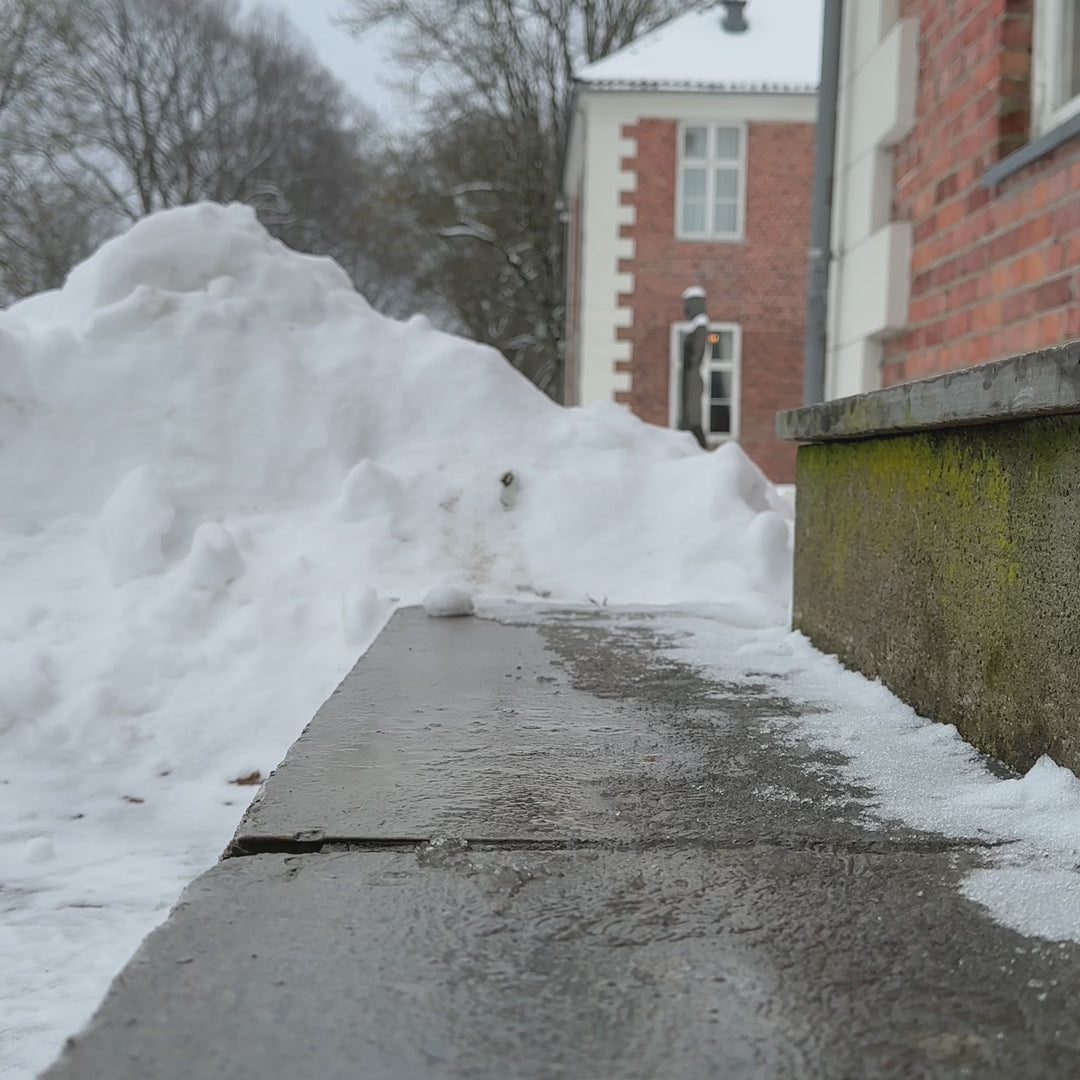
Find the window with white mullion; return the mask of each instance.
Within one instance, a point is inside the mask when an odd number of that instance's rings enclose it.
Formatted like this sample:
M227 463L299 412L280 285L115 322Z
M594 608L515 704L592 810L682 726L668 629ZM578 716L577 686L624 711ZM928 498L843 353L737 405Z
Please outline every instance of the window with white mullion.
M1034 102L1035 121L1040 132L1048 131L1080 112L1080 0L1038 0L1035 11Z
M708 339L706 396L705 427L706 434L713 438L729 438L734 430L735 376L734 331L716 329L711 332Z
M737 167L718 168L714 170L713 203L713 234L737 234L739 224L738 216L739 202L739 172Z
M705 234L708 230L708 169L700 167L686 167L683 172L683 185L682 224L684 233Z
M687 124L682 129L680 164L680 178L677 232L682 238L721 239L740 239L742 230L743 169L743 140L741 127Z
M702 386L701 419L703 432L711 444L738 438L740 411L740 368L741 330L736 324L712 323L709 327L705 353L701 365ZM669 423L675 427L682 412L680 403L682 358L686 337L694 325L684 322L672 325Z

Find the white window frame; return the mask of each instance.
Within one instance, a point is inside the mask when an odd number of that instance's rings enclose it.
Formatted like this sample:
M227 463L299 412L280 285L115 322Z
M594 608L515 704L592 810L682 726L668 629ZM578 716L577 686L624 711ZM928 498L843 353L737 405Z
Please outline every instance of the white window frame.
M1080 94L1064 99L1060 89L1067 75L1062 49L1067 37L1068 23L1071 17L1067 7L1072 5L1072 0L1038 0L1035 6L1034 45L1032 63L1032 116L1035 133L1044 134L1080 113Z
M742 243L745 239L748 140L746 122L712 120L680 121L678 128L678 145L676 175L675 234L677 239L683 241L714 243ZM730 161L720 161L712 156L714 133L717 128L735 129L738 133L739 141L736 206L736 230L731 233L719 233L708 231L701 233L688 233L682 229L683 215L684 167L706 167L706 206L709 217L713 214L713 189L715 181L715 167L730 167ZM685 159L685 129L704 127L708 133L707 157L703 159Z
M733 336L731 424L730 434L715 435L705 430L707 442L714 446L730 441L738 441L741 428L741 373L742 331L741 324L722 322L710 322L708 328L710 332L731 332ZM678 423L682 360L679 339L680 332L688 332L695 326L691 320L671 324L669 352L669 427L675 428ZM708 374L712 367L707 351L702 363L703 376L702 419L705 428L709 418L710 383Z

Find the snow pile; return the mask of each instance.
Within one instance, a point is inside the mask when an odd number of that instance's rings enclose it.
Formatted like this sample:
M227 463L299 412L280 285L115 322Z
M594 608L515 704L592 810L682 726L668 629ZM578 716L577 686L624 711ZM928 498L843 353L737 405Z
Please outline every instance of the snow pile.
M563 411L522 379L494 351L433 331L422 317L402 324L375 315L334 263L293 253L266 235L247 209L206 204L150 217L76 269L64 289L15 306L0 321L0 396L6 412L0 478L8 522L36 526L70 514L98 515L108 568L115 584L174 568L190 549L195 528L209 520L333 506L336 522L321 529L347 536L363 561L402 566L391 589L409 594L447 565L487 589L543 588L568 597L599 587L613 599L668 602L766 591L775 603L786 597L789 508L735 445L710 456L694 453L688 436L647 427L615 405Z
M172 526L175 516L174 508L156 486L145 466L140 466L124 477L105 505L98 522L106 561L113 583L119 585L128 580L164 570L166 565L162 542Z
M445 583L430 590L423 600L423 605L427 614L433 617L450 617L472 615L475 611L475 605L471 593L463 587Z
M0 312L0 785L0 953L4 974L0 1072L21 1077L48 1063L63 1036L80 1026L129 951L164 913L183 884L217 857L251 794L246 784L267 773L380 628L394 605L424 599L433 615L464 610L481 594L600 603L721 601L755 626L784 623L790 579L791 510L735 445L702 455L688 435L647 427L614 405L567 411L554 405L488 349L434 331L421 317L401 324L377 316L334 263L293 253L268 237L247 208L199 205L146 218L74 271L65 287Z

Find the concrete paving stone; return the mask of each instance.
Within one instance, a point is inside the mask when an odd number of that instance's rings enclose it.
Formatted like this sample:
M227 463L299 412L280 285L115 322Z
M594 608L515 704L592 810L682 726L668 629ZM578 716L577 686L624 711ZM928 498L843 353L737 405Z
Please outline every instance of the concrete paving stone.
M1076 950L1040 945L994 926L954 889L957 877L977 857L969 853L859 855L768 847L702 852L501 851L458 849L451 845L417 851L262 855L224 861L190 886L170 921L148 938L87 1030L46 1080L265 1080L269 1078L535 1080L697 1080L701 1078L1062 1077L1075 1075L1078 1046L1075 1004L1080 987Z
M742 835L748 842L768 833L869 840L857 822L861 792L828 777L828 754L812 754L776 737L774 724L799 710L761 684L721 685L661 656L663 641L645 627L612 617L549 614L542 625L509 625L482 619L430 619L418 608L398 612L382 635L320 710L257 797L236 832L235 852L314 848L328 840L417 841L443 835L477 840L704 843ZM793 802L769 802L754 793L770 785L793 793ZM804 804L825 798L833 808L809 818Z

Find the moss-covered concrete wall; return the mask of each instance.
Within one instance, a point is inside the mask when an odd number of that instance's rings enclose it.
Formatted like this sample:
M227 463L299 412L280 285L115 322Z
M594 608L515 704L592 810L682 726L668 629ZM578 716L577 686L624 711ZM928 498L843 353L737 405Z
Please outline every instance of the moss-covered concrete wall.
M1045 751L1080 774L1080 416L1066 416L810 445L798 451L794 624L820 648L870 677L877 677L923 715L956 725L967 740L1015 767L1025 769Z

